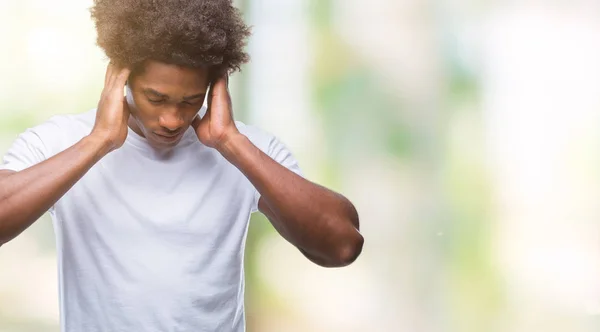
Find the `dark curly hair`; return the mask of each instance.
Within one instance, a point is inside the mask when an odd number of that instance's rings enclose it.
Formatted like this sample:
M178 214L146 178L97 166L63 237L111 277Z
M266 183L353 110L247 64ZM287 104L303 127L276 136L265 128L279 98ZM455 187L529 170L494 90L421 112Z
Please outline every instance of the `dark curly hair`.
M250 34L250 28L243 22L241 12L234 7L231 0L94 0L94 4L90 11L97 30L97 43L105 52L108 58L116 65L134 67L149 59L177 65L192 67L208 66L213 69L232 72L240 69L241 65L249 61L249 56L244 50L247 38Z

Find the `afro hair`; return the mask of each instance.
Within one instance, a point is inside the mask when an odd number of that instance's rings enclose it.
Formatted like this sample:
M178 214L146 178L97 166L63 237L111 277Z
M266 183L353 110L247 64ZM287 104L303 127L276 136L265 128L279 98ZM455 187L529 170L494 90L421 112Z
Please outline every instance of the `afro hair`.
M119 66L134 67L149 59L189 67L201 67L205 66L222 71L232 72L240 69L241 65L249 61L249 55L243 50L251 30L243 21L240 11L234 7L231 0L94 0L94 4L90 11L97 30L97 43L104 51L110 61Z

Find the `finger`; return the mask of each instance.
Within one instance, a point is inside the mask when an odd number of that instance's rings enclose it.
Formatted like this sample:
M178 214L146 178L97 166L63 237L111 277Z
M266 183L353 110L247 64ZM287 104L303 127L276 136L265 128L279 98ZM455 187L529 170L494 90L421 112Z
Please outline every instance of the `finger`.
M115 89L120 89L122 92L128 79L131 71L129 68L122 68L118 73L115 80L114 85L115 83Z
M125 94L124 87L128 77L129 70L125 68L121 69L114 67L113 70L112 75L109 79L109 86L105 88L105 92L107 96L116 100L124 100Z
M113 70L113 66L112 63L108 62L110 63L107 65L105 76L105 85L103 86L108 87L109 85L110 79L112 75Z
M212 87L214 91L215 92L213 92L215 96L220 96L226 94L228 89L228 76L226 72L224 73L219 75L213 83Z
M227 86L227 75L219 75L212 83L210 89L208 103L208 108L209 112L212 108L213 101L219 103L219 101L229 101L229 92Z

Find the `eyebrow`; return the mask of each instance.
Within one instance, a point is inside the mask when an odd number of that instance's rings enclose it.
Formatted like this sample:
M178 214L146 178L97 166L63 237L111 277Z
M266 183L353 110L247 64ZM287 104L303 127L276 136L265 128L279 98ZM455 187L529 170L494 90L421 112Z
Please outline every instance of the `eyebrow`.
M187 101L200 98L205 96L205 93L199 93L191 96L187 96L182 99L186 101Z
M154 96L157 97L163 98L165 99L169 99L169 96L165 94L163 94L157 91L150 88L147 88L143 89L143 91L147 96L149 94Z
M165 99L169 99L169 96L165 94L159 92L153 89L149 88L147 88L143 89L143 91L146 95L150 94L156 97L164 98ZM183 100L187 101L196 99L201 98L205 96L205 93L199 93L194 95L190 96L183 97Z

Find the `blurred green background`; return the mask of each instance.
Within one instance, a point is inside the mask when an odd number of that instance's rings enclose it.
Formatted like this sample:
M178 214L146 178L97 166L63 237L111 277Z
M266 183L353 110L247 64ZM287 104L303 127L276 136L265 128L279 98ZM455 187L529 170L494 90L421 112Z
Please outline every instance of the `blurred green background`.
M236 118L275 133L293 150L308 178L346 194L357 206L366 240L362 256L352 265L342 269L326 269L313 265L277 234L263 216L254 215L246 251L247 331L350 331L512 331L599 331L600 323L600 75L600 2L579 0L569 1L381 0L237 0L254 33L247 48L253 60L232 78ZM0 0L0 153L5 153L17 134L57 113L80 113L95 107L102 87L106 60L95 44L95 32L88 12L91 0ZM58 331L58 296L54 233L47 215L18 238L0 248L0 332Z

